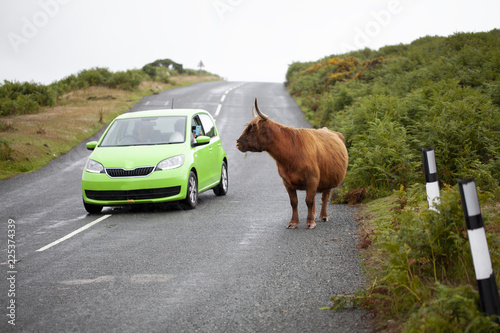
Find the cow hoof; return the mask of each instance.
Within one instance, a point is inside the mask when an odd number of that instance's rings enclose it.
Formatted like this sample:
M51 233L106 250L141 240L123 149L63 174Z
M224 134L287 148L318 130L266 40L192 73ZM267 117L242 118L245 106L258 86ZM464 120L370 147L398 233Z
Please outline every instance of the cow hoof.
M310 224L306 225L306 229L314 229L316 226L315 222L314 224Z
M298 227L298 223L296 224L294 223L290 223L287 227L287 229L297 229Z
M319 220L321 220L321 222L328 222L329 220L329 218L327 217L323 217Z

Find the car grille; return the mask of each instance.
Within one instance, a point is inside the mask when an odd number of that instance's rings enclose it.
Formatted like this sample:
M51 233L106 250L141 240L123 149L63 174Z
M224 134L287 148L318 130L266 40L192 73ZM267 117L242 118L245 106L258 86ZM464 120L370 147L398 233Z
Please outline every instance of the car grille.
M155 167L149 166L151 167L139 167L134 169L128 170L120 168L106 168L106 172L108 176L113 178L128 177L142 177L147 176L154 171Z
M85 190L87 198L94 200L109 201L113 201L153 199L162 198L168 197L176 195L180 193L181 187L177 186L173 187L150 189L139 190L119 191L101 191Z

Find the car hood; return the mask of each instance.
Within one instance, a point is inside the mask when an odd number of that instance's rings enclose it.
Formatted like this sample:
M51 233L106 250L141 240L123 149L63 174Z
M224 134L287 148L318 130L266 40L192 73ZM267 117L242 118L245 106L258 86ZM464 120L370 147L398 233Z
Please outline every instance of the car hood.
M161 161L167 158L178 155L183 154L186 148L185 144L164 144L162 145L147 145L135 146L113 147L98 147L94 150L89 158L102 164L106 168L114 168L133 169L138 167L155 166Z

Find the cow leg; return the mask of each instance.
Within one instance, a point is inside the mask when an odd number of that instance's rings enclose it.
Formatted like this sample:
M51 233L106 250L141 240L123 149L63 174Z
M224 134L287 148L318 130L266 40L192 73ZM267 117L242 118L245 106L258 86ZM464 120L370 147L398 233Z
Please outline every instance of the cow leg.
M315 218L316 220L316 215L315 198L316 192L317 191L308 189L307 191L306 189L306 204L308 208L308 213L307 220L306 229L313 229L316 227Z
M287 229L295 229L297 228L299 224L298 209L297 210L298 202L297 194L296 190L292 189L289 187L285 185L286 188L288 192L290 200L290 203L292 207L292 217Z
M320 221L324 222L328 222L327 205L331 190L328 190L322 193L322 204L320 216Z

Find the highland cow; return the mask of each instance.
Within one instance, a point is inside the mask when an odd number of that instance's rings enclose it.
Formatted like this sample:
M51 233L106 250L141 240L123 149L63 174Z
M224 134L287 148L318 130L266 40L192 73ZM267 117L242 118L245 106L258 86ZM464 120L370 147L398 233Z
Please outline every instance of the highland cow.
M297 190L306 190L306 203L308 210L306 229L312 229L316 227L316 218L315 197L316 193L322 193L322 205L319 219L324 222L328 221L327 204L331 190L341 184L345 176L348 164L348 155L343 134L329 130L325 127L317 130L304 128L295 129L275 122L260 111L255 98L254 108L258 113L247 125L241 136L236 143L237 148L243 152L268 152L275 160L281 177L289 195L292 208L292 218L287 228L294 229L299 226Z

